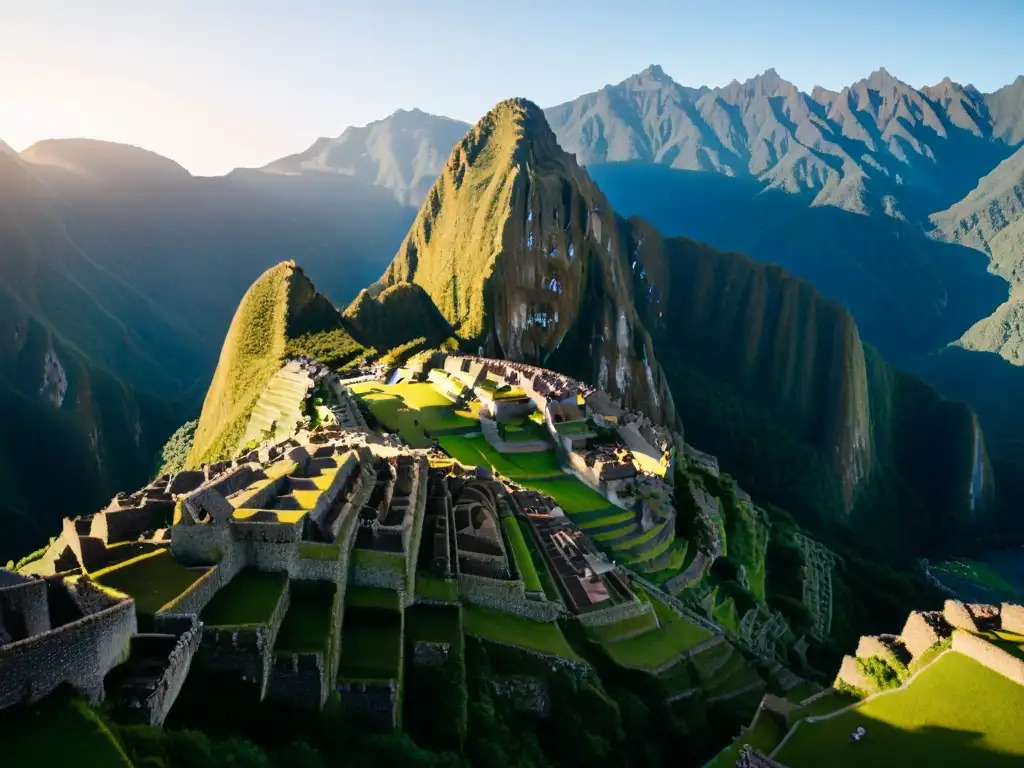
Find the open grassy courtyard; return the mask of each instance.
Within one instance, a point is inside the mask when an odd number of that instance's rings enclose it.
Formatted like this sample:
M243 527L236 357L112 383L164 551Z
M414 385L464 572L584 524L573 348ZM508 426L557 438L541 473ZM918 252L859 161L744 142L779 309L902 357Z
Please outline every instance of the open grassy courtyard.
M287 585L287 574L280 572L265 572L248 568L241 571L225 586L221 588L201 613L202 620L209 626L222 626L259 625L268 623Z
M442 395L428 382L406 382L390 385L374 382L364 382L351 385L352 392L368 406L373 415L390 431L397 432L411 447L426 448L432 444L432 439L423 435L425 429L433 436L438 436L448 431L479 429L479 423L470 413L460 414L455 411L452 403Z
M465 631L469 634L483 639L515 645L531 650L572 660L580 659L566 640L557 623L539 622L473 605L466 605L463 609Z
M197 580L207 572L208 568L187 568L174 560L168 548L152 553L146 554L92 574L92 578L99 583L125 593L135 599L137 615L150 617L163 607L177 598Z
M518 522L514 517L506 517L502 521L504 527L514 555L515 562L527 592L542 592L543 588L522 531Z
M440 446L455 459L461 463L472 466L485 466L508 478L522 482L527 479L556 478L564 476L553 450L527 453L503 454L495 450L482 435L469 436L455 435L439 437Z
M962 654L949 651L921 672L907 688L877 698L826 720L801 723L779 752L778 759L791 768L809 768L823 765L823 756L827 756L827 765L839 768L870 765L975 766L1010 766L1024 763L1024 730L1021 726L1021 713L1024 709L1024 688ZM866 728L866 736L859 742L851 742L848 737L859 726Z

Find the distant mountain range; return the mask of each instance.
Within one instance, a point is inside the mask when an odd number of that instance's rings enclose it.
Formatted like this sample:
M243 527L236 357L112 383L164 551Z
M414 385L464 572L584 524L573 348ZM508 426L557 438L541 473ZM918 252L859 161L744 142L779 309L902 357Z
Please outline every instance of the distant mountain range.
M781 265L850 309L865 340L878 347L887 359L933 378L939 386L978 405L980 394L959 384L971 380L976 352L942 356L938 366L929 356L957 338L967 350L992 350L1020 363L1017 298L1006 299L1024 248L1019 201L1021 149L1024 138L1024 76L990 95L949 81L916 90L882 70L842 90L802 92L773 71L719 88L682 86L657 66L544 112L559 144L577 158L617 212L645 217L667 236L685 236ZM127 413L151 395L164 408L149 421L153 441L196 410L225 331L242 294L260 273L284 259L294 259L317 277L319 289L342 305L383 272L469 124L412 110L401 110L379 121L315 141L306 151L219 178L196 178L172 161L136 147L84 140L44 141L18 154L0 143L0 246L5 304L0 310L0 383L42 408L39 418L98 413L85 395L54 405L44 394L56 375L52 357L111 381L117 404L101 411ZM89 415L81 434L98 451L117 429L93 429L97 421ZM87 494L89 507L122 482L114 479ZM1014 423L979 407L984 419ZM44 341L23 344L29 327ZM16 471L11 483L32 496ZM55 460L70 460L57 445ZM141 482L135 467L129 486Z

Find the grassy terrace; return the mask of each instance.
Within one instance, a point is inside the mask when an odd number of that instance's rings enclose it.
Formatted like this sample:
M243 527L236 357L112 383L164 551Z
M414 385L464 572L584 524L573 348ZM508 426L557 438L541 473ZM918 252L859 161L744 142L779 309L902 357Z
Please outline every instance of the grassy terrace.
M440 642L453 644L461 647L463 637L460 610L458 606L447 606L415 605L406 610L405 617L405 631L408 638L430 642Z
M459 462L472 466L481 465L490 467L496 472L508 478L519 481L546 478L560 478L564 476L553 450L515 454L501 454L492 447L482 435L472 436L449 435L438 438L442 448Z
M441 395L430 382L417 382L388 385L377 382L364 382L351 385L352 392L367 404L374 416L389 430L398 433L412 447L429 448L433 440L424 437L423 431L427 430L434 436L443 434L448 431L471 430L480 428L478 421L470 412L456 413L450 400Z
M298 653L328 651L331 629L331 610L337 587L331 582L304 582L292 581L291 586L291 601L275 644L275 651Z
M557 623L538 622L472 605L466 605L464 609L464 626L467 633L473 636L488 640L516 645L527 649L572 660L579 661L578 657L564 637Z
M601 643L612 643L643 632L653 630L657 628L656 616L648 612L636 616L632 616L612 624L587 628L587 634L594 640Z
M252 569L244 569L217 593L202 612L201 618L209 626L263 625L269 621L287 584L287 574L280 572L265 572Z
M606 643L605 648L614 661L622 665L646 669L654 669L664 664L690 648L711 639L713 635L706 630L684 620L658 599L637 590L642 599L647 599L652 603L661 626L655 629L628 639Z
M395 611L350 604L346 593L346 605L342 633L342 649L338 677L344 680L385 680L398 679L400 670L402 635L401 614Z
M895 693L881 696L827 720L801 723L778 754L778 760L792 768L821 766L823 754L828 756L828 765L838 768L872 765L983 766L1012 766L1024 761L1024 730L1021 726L1020 714L1024 709L1024 688L962 654L949 652L920 673L908 687ZM859 726L866 728L866 737L859 742L850 742L849 735Z
M116 589L135 599L137 615L151 616L164 606L177 598L197 580L207 572L208 568L187 568L174 560L169 549L164 549L143 555L91 574L92 579L103 585Z
M779 743L785 735L786 729L781 719L773 716L768 711L762 711L757 717L753 727L745 729L731 746L721 753L709 764L708 768L733 768L739 756L740 750L745 743L760 750L765 754L769 754Z
M458 583L454 580L447 580L435 577L426 571L416 572L415 581L415 593L418 598L449 602L456 602L458 598Z
M515 562L527 592L543 592L543 587L521 529L517 520L513 517L506 517L502 521L504 527L514 555Z
M132 768L132 764L114 737L106 726L84 701L61 694L54 694L28 709L19 707L6 710L0 721L0 742L3 751L2 766L32 766L36 768L65 768Z

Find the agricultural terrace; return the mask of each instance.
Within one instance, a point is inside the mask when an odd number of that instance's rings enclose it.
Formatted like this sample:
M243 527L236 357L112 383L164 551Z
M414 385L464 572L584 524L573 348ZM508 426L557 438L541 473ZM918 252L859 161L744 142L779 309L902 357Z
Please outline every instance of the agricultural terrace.
M566 640L557 623L540 622L472 605L466 605L463 609L465 630L468 634L486 640L518 646L530 650L575 661L581 660Z
M786 729L781 718L766 710L760 710L752 726L744 730L733 744L721 753L709 764L707 768L734 768L738 759L742 746L748 744L765 754L769 754L780 742L785 735Z
M405 628L406 636L413 641L422 641L436 643L448 643L461 647L463 637L460 610L458 606L439 606L423 604L417 604L405 610Z
M117 741L97 714L82 700L61 694L54 694L30 708L19 707L6 710L0 721L0 742L3 752L2 764L6 766L34 766L38 768L73 766L77 768L134 768Z
M251 568L246 568L241 571L225 586L220 589L201 613L201 618L208 626L220 626L263 625L269 622L287 586L288 579L286 573L261 571Z
M714 637L712 633L683 619L662 602L637 587L635 591L640 598L652 603L661 626L633 637L606 643L604 647L614 661L623 666L644 669L655 669L664 665L684 652Z
M543 588L531 555L518 522L514 517L505 517L502 522L513 551L516 565L527 592L542 592Z
M479 429L479 421L470 411L456 412L452 403L437 391L431 383L407 382L389 385L373 381L350 384L353 393L368 406L373 415L390 431L397 433L413 448L430 448L433 437L449 433ZM423 435L425 429L433 436L429 439Z
M343 680L391 680L399 677L402 654L402 616L398 612L381 608L365 607L349 603L347 595L342 634L342 649L338 677Z
M308 582L292 581L290 585L291 592L289 609L285 616L275 644L275 651L300 653L325 651L329 650L332 618L332 607L337 591L336 585L329 582Z
M546 478L560 478L565 476L558 463L556 455L553 450L527 453L503 454L495 450L482 435L467 436L461 435L449 435L439 437L439 443L444 450L460 463L471 466L480 465L490 467L497 473L507 478L521 482Z
M778 753L777 760L792 768L816 768L822 764L822 755L828 755L828 766L838 768L872 765L973 766L1017 766L1024 758L1024 730L1021 726L1020 714L1024 709L1024 686L1017 684L962 654L948 651L923 671L906 687L874 698L825 720L800 723ZM858 726L866 729L866 736L854 743L848 737Z
M129 595L135 600L137 616L151 617L165 605L175 600L208 571L208 568L187 568L174 560L169 549L161 549L93 573L90 577L98 583Z
M415 595L419 598L455 603L458 599L458 584L454 579L450 580L442 579L434 576L425 571L416 572L415 581Z
M400 611L400 602L398 593L390 589L349 585L345 593L345 601L346 607L366 608L373 608L392 611Z

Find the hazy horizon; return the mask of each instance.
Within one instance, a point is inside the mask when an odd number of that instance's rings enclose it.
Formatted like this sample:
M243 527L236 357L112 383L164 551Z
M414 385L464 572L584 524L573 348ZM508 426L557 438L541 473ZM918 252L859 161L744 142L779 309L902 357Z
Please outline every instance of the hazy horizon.
M524 96L546 108L620 81L654 63L682 85L717 87L773 69L808 93L816 84L836 91L882 67L913 86L934 85L946 77L988 93L1010 83L1024 71L1013 32L1024 27L1024 4L1013 0L985 0L977 3L912 1L893 9L879 0L860 2L856 14L804 0L780 0L769 9L760 3L700 4L637 0L625 6L605 0L569 1L554 7L533 0L489 9L467 0L445 0L426 8L407 0L333 3L307 0L279 6L183 0L172 7L124 0L100 0L85 8L69 0L43 0L25 8L0 0L8 40L0 50L0 139L17 151L50 138L90 138L136 145L168 157L197 175L220 175L238 167L256 167L307 148L314 140L412 108L472 123L503 97Z

